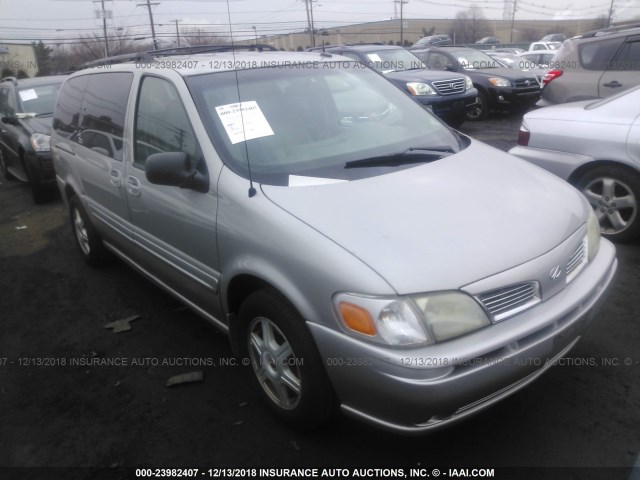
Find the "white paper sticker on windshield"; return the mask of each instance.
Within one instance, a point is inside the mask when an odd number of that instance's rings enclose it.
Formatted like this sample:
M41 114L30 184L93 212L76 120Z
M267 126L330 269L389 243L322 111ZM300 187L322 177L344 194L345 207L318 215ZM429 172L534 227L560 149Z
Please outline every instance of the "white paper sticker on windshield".
M248 101L246 102L230 104L216 107L216 111L233 145L234 144L247 140L273 135L274 133L256 101Z
M371 54L367 54L367 56L371 61L376 62L382 62L382 60L378 54L372 53Z
M38 97L36 91L33 89L29 89L27 90L23 90L19 91L19 95L22 101L27 101L35 99L39 98Z

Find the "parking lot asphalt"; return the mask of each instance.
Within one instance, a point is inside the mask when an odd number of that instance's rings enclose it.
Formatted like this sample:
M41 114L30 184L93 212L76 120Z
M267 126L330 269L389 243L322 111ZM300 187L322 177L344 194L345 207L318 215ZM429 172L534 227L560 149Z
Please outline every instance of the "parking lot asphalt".
M496 478L559 478L629 479L640 447L640 242L618 245L619 271L610 298L586 334L566 359L531 385L469 421L424 437L406 438L375 430L342 416L316 432L299 433L275 421L252 388L248 369L234 363L226 337L117 260L100 270L87 266L76 250L61 200L34 206L26 186L0 178L0 426L0 478L98 478L87 467L103 467L102 478L136 478L128 467L165 468L365 468L402 469L406 476L412 467L426 474L438 468L444 477L453 476L451 470L467 467L495 469ZM502 116L489 121L463 124L462 131L506 151L515 144L520 120L518 116ZM204 381L166 387L172 376L202 370ZM115 333L104 325L137 315L126 332ZM83 467L71 470L50 467Z

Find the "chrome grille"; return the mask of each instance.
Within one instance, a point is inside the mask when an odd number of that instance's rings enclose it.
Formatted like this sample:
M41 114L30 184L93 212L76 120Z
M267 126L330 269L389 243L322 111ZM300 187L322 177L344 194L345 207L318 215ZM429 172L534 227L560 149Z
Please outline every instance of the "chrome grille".
M494 321L500 321L516 314L540 302L539 287L538 282L525 282L498 289L493 290L480 294L478 298L485 308L492 316Z
M534 87L539 88L539 84L536 78L534 77L535 78L531 78L516 80L514 85L518 88L529 88Z
M577 275L587 262L587 250L586 239L584 239L573 252L569 258L566 267L566 280L568 284Z
M432 84L441 95L449 95L461 93L465 92L465 82L464 78L455 78L455 79L435 81L432 82Z

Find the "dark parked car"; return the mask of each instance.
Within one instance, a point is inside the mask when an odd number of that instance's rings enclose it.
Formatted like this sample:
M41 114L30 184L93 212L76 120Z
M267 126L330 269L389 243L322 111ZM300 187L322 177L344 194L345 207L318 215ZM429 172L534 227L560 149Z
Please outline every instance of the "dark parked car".
M452 45L453 43L449 35L443 34L437 35L426 36L417 41L413 46L409 48L410 50L416 48L423 48L429 46L439 46Z
M529 109L540 98L540 86L535 74L507 68L490 56L476 49L460 47L434 47L428 49L418 50L412 52L426 63L429 68L463 73L469 76L478 91L478 101L475 108L467 113L467 118L471 120L487 119L492 110L516 111Z
M450 125L457 128L464 122L466 115L474 109L477 101L477 91L474 87L470 78L461 73L446 73L427 69L421 60L404 48L382 44L359 44L355 45L325 46L325 52L338 54L354 59L383 74L389 80Z
M50 76L30 79L17 79L13 77L7 77L0 82L0 167L6 179L17 179L27 183L31 186L34 201L39 204L46 200L55 189L55 174L50 151L50 139L51 121L58 92L65 76Z
M501 43L499 39L495 37L491 36L487 36L489 37L484 37L474 43L478 44L497 44Z

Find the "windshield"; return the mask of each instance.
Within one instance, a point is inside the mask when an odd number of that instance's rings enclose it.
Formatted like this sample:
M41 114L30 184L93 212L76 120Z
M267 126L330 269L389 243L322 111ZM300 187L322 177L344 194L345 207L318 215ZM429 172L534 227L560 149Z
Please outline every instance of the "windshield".
M262 182L277 185L288 185L288 175L297 175L342 179L353 179L385 173L374 169L345 169L346 163L374 157L395 155L415 148L446 147L452 151L460 150L458 136L420 105L379 75L356 62L321 63L315 68L297 68L293 65L279 68L262 68L240 71L236 72L224 72L188 77L187 83L203 121L223 162L239 174L247 177L250 163L252 177ZM238 90L242 101L242 108L238 102Z
M53 112L57 96L61 83L42 85L24 88L18 90L19 102L20 107L19 111L22 113L32 113L36 115L51 115Z
M492 68L498 68L502 67L499 62L488 55L478 50L469 49L467 50L452 51L451 53L458 61L465 70L483 69Z
M401 71L419 69L423 69L426 67L422 61L413 54L406 50L400 49L388 49L365 53L368 60L367 65L372 68L383 73L387 73L395 71Z

